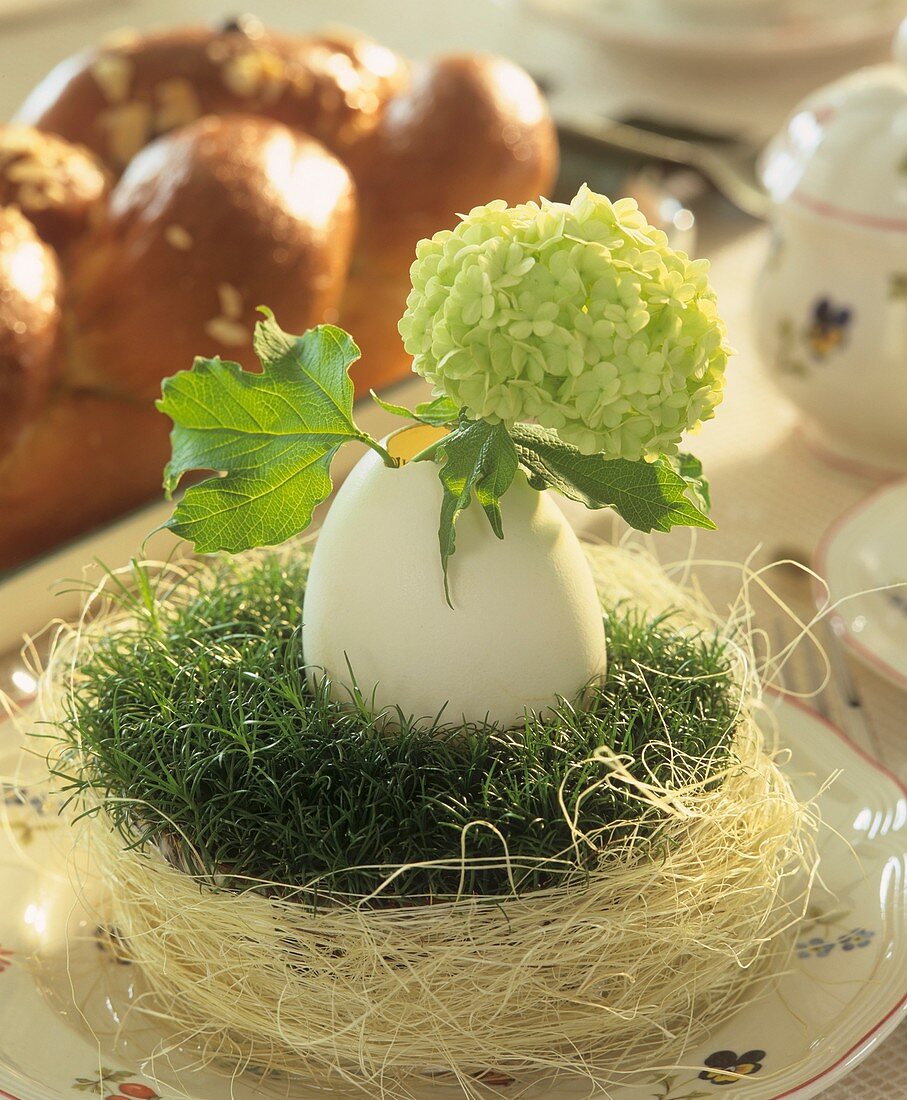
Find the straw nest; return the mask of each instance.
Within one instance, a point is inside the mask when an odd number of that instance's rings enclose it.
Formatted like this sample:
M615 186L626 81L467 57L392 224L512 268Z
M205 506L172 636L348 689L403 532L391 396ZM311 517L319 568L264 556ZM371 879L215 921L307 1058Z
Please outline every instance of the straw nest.
M597 853L594 868L531 891L381 902L381 889L365 897L322 894L316 907L305 889L258 881L228 882L189 872L192 837L184 834L180 859L160 844L125 845L108 796L83 790L76 804L97 871L110 885L110 913L131 958L142 967L155 994L147 1008L165 1019L175 1039L191 1035L215 1059L303 1076L320 1084L360 1086L373 1096L408 1096L428 1076L456 1081L468 1095L482 1095L494 1086L578 1073L599 1087L620 1081L643 1067L670 1067L682 1060L683 1050L760 989L790 943L785 933L802 909L812 856L813 811L798 802L756 722L759 688L745 641L728 629L723 638L734 670L736 715L730 752L706 775L679 769L669 778L642 775L627 755L605 747L594 751L601 772L582 797L615 790L635 809L621 825L586 835L575 803L569 813L574 848ZM673 606L691 632L717 629L714 617L698 596L675 585L650 559L629 550L589 547L604 607L633 607L653 615ZM44 707L57 720L77 673L86 630L76 627L60 640L44 686ZM124 612L113 610L103 621L104 631L122 628ZM466 846L446 863L466 874Z

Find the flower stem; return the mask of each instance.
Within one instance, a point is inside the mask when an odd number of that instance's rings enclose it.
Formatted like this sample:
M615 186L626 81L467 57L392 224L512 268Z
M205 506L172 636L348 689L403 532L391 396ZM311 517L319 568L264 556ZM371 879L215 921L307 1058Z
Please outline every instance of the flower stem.
M358 438L362 442L379 454L387 467L392 468L398 468L400 465L381 444L366 433L360 432Z

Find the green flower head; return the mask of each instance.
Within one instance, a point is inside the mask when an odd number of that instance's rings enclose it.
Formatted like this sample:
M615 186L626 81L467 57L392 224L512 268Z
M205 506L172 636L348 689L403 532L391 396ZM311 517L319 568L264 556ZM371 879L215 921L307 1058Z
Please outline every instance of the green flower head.
M502 199L472 210L456 228L420 241L411 270L412 288L399 329L417 372L475 418L493 422L537 421L586 454L598 453L635 460L652 453L673 454L684 432L712 415L721 398L729 349L707 277L709 263L670 249L665 234L649 225L631 198L612 202L583 186L569 205L544 200L509 208Z

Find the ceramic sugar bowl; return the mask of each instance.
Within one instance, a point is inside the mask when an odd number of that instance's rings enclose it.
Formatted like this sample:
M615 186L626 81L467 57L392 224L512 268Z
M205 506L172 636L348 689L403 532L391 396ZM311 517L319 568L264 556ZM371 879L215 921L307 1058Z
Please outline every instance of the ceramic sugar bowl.
M801 409L807 436L825 453L881 469L907 469L907 22L897 38L894 63L862 70L815 92L800 105L764 154L761 175L774 204L774 238L755 292L757 341L780 389Z

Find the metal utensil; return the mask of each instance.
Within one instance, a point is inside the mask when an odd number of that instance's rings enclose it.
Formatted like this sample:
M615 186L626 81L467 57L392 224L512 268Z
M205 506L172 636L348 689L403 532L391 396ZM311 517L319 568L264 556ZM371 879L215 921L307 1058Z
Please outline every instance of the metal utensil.
M744 213L759 219L766 218L770 205L768 197L757 180L755 164L758 151L749 144L704 134L698 135L697 140L672 134L656 120L647 120L645 125L617 120L595 115L562 114L556 119L558 128L565 135L654 160L692 168L708 180L727 200Z

